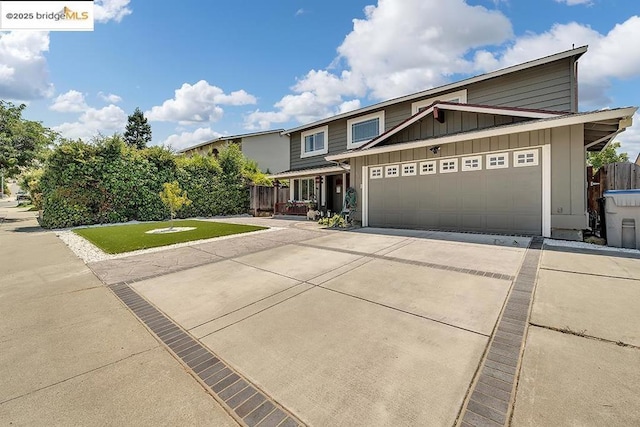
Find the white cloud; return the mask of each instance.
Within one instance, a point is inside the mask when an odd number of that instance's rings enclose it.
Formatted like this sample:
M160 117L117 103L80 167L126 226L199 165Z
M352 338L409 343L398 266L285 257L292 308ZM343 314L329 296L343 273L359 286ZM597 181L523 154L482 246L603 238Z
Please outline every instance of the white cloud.
M591 5L593 4L592 0L556 0L556 2L561 3L563 3L569 6L582 5Z
M300 122L316 120L341 111L346 98L358 98L369 97L377 100L389 98L425 89L445 83L452 74L468 72L472 65L464 57L474 49L489 45L501 44L512 36L512 27L508 18L498 11L493 11L481 6L471 6L462 0L435 1L417 0L396 1L392 0L379 0L377 6L366 6L364 19L353 19L353 29L338 48L338 56L328 70L312 70L292 87L293 94L287 95L274 105L276 112L257 111L247 116L245 126L249 128L267 128L278 119L284 122L294 119ZM342 65L343 71L333 71Z
M0 98L19 100L31 100L49 97L53 95L54 87L49 81L47 62L43 54L49 50L49 32L23 31L14 31L16 32L0 33L0 72Z
M498 54L480 51L475 54L475 67L483 72L523 62L569 49L573 46L589 45L589 50L579 61L580 102L586 106L599 107L609 104L612 100L606 95L613 79L625 79L640 76L640 50L629 48L629 40L640 40L640 17L634 16L616 26L606 34L602 34L588 26L576 23L556 24L549 31L539 34L528 34L519 38Z
M49 51L50 40L49 32L37 31L14 31L10 32L0 33L0 98L23 101L52 97L54 93L54 85L50 82L47 63L44 53ZM95 0L94 5L94 21L104 23L112 20L120 23L123 17L132 13L128 6L131 0Z
M56 97L53 103L48 109L59 112L81 112L86 110L89 108L85 101L84 94L78 91L74 90L69 90L69 91Z
M346 101L341 104L338 108L338 114L346 113L352 111L359 109L361 105L361 103L359 99L353 99L355 100Z
M128 7L131 0L94 0L94 18L96 22L105 23L112 20L119 23L125 16L130 15L133 11Z
M304 14L307 12L302 8L301 8L296 11L295 16L299 16Z
M127 121L127 114L119 107L112 104L101 109L90 108L79 117L78 121L74 122L66 122L60 125L53 127L53 130L57 131L64 137L72 139L82 138L83 139L89 139L100 133L107 135L116 132L123 132Z
M255 97L242 90L225 94L221 88L210 85L206 80L201 80L193 85L186 83L176 90L174 98L164 101L161 106L155 106L145 113L148 119L154 121L176 121L182 124L189 124L201 122L213 122L219 120L223 114L223 110L219 105L231 105L235 106L253 104L257 102Z
M122 101L122 97L119 96L111 93L107 94L100 92L99 91L98 96L104 101L112 104L116 104Z
M204 128L199 128L192 132L185 131L179 134L174 134L170 136L162 142L162 145L169 146L177 150L183 149L197 144L223 136L223 134L217 132L208 127Z

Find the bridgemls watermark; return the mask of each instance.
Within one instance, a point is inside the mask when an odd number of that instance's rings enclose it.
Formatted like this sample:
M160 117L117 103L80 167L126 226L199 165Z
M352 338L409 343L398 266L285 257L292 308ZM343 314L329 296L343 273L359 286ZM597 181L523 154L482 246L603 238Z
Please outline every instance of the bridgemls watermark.
M94 25L93 0L75 1L4 1L0 0L0 30L29 30L52 31L93 31Z

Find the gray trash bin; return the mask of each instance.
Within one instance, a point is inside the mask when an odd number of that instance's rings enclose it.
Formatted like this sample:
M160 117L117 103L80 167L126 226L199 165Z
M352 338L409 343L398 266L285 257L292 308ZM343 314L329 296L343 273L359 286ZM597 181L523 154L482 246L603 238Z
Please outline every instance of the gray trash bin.
M605 207L607 238L607 246L626 248L640 249L640 189L634 189L632 190L613 190L605 191L603 196L606 200Z

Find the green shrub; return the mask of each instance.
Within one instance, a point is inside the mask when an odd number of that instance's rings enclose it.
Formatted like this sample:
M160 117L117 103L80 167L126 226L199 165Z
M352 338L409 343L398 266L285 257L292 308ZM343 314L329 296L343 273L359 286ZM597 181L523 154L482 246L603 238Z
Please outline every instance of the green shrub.
M331 217L327 217L321 218L318 222L318 224L329 227L334 228L344 228L348 226L347 222L343 216L336 214Z
M180 218L238 214L247 212L249 205L249 193L245 172L247 161L235 143L220 151L218 158L198 156L189 158L176 156L164 147L151 147L140 150L127 146L118 135L110 137L100 137L89 143L81 141L64 141L55 148L47 160L38 183L42 195L41 202L43 212L41 220L42 227L53 228L100 223L126 222L132 220L149 221L169 218L169 211L162 202L159 195L163 188L163 183L177 181L180 187L187 192L192 203L182 208L176 215Z

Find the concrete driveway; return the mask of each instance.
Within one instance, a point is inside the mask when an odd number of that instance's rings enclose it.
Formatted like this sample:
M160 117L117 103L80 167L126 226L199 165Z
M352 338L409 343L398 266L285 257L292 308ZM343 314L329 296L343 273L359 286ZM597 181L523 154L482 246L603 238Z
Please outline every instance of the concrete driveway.
M226 363L230 373L235 372L264 395L256 405L267 399L287 410L300 422L311 425L452 425L464 415L462 410L529 244L529 238L428 232L367 229L349 232L320 230L312 224L253 219L235 219L230 221L282 226L270 232L191 246L193 265L187 258L177 262L175 256L185 257L185 252L142 255L90 264L91 268L108 283L124 282Z

